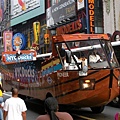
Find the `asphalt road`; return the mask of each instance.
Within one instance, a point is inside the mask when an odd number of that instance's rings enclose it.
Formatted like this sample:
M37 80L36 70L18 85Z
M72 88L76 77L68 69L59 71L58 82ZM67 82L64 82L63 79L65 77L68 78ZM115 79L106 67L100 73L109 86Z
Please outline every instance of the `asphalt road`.
M115 113L120 111L120 108L115 108L110 106L106 106L104 111L100 114L93 114L89 108L83 108L78 111L80 112L76 112L76 115L79 117L75 117L73 114L74 120L114 120L114 117ZM32 110L28 110L27 113L27 120L35 120L38 116L39 115L36 111L35 113L33 108L33 112Z
M93 114L91 110L89 109L91 108L83 108L78 110L73 113L70 113L73 115L74 119L75 120L114 120L114 117L117 112L120 112L120 108L110 107L112 106L106 106L104 110L101 114ZM28 108L27 113L27 120L35 120L42 112L43 108L39 105L38 104L35 105L28 102L26 103ZM36 103L38 103L37 102L33 100L35 104ZM7 99L6 97L5 95L5 99ZM6 96L9 97L11 96ZM75 117L76 116L78 117Z
M35 120L39 115L39 114L31 110L27 110L27 120Z

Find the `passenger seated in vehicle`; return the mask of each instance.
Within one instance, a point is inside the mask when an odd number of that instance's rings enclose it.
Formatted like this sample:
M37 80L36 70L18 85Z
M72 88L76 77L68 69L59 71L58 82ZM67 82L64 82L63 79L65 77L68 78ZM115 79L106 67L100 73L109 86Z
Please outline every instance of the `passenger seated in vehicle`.
M93 50L90 54L88 59L89 61L89 63L95 63L103 61L102 60L100 56L97 52L97 50Z

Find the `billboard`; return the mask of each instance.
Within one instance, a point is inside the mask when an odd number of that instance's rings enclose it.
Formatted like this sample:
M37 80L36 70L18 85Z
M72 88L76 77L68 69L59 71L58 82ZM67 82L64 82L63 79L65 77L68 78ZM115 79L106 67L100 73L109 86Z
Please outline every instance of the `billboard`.
M35 17L40 15L44 13L45 13L45 0L11 0L11 16L12 14L11 19L10 23L11 21L11 26L13 26L28 20ZM22 2L23 1L25 2Z
M60 2L52 6L46 10L46 17L47 23L47 27L51 27L50 26L62 21L63 20L67 19L68 18L75 16L76 14L75 0L61 0Z
M24 13L36 8L40 6L40 0L11 0L11 18L14 18L21 15L21 14L25 14Z

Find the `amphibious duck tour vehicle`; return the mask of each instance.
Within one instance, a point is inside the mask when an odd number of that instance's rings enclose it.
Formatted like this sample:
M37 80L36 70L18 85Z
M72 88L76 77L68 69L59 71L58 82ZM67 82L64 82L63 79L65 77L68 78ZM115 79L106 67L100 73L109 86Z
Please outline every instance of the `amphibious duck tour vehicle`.
M104 106L111 101L117 96L119 95L120 75L120 68L110 40L107 34L63 34L65 35L52 36L52 53L43 54L37 55L35 51L25 50L21 50L21 54L16 57L16 51L10 52L2 52L2 62L0 66L0 70L3 75L3 86L8 92L13 87L17 87L21 95L27 96L43 100L47 97L52 96L56 97L59 103L65 105L75 105L81 107L90 107L92 111L96 113L100 113L104 110Z

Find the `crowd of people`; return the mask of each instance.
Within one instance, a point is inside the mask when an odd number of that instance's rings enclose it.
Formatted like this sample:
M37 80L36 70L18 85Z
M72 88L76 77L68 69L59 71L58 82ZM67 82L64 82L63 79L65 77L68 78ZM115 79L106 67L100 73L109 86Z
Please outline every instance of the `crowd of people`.
M51 97L50 97L46 99L44 104L46 112L48 112L44 115L40 115L36 120L73 120L72 116L68 113L66 112L60 112L58 111L59 109L58 103L56 99L57 98Z
M27 108L25 103L22 99L18 97L18 90L17 88L13 88L12 91L12 97L11 97L4 102L3 101L3 96L2 94L4 91L0 83L0 120L27 120L26 114ZM46 98L46 99L44 103L44 105L46 112L46 114L38 116L36 119L37 120L73 120L72 116L69 113L65 112L59 112L59 107L57 99L54 97L50 97ZM120 116L118 112L115 116L115 120L120 120Z
M4 103L3 98L3 93L4 91L1 85L0 86L0 120L27 120L26 114L27 108L25 103L22 99L18 97L18 90L17 88L13 88L11 91L12 93L12 97L8 98ZM56 99L57 98L52 97L49 97L45 100L44 104L44 108L45 106L46 113L45 115L41 115L36 118L36 120L73 120L72 116L69 113L65 112L59 112L58 110L59 108L58 103Z

